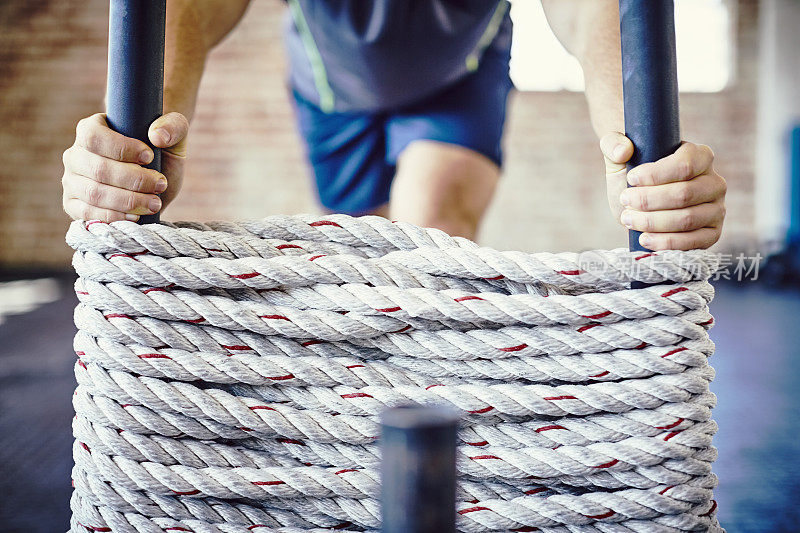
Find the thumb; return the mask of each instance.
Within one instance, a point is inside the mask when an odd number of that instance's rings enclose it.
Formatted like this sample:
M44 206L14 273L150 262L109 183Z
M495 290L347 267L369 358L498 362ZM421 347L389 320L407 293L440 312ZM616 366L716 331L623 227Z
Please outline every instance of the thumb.
M600 141L600 147L604 157L607 177L624 173L627 161L632 157L634 149L632 142L624 134L617 132L610 132L602 137Z
M189 127L189 123L185 116L176 112L170 112L156 119L151 125L148 132L148 138L153 145L160 148L169 149L166 151L181 157L185 157L186 153L186 138Z

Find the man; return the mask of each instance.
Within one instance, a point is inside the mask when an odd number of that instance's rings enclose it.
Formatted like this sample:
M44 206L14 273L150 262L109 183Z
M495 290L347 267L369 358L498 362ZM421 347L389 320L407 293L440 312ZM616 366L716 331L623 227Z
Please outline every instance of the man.
M290 83L300 130L314 174L321 203L328 210L353 214L378 214L472 238L497 186L502 160L500 146L508 94L512 86L508 76L511 30L507 1L479 0L289 0L286 40L290 66ZM605 158L608 195L612 212L624 226L642 231L641 244L653 250L707 248L719 239L724 217L725 180L713 170L713 154L708 147L685 142L674 155L625 173L625 163L633 154L633 146L623 133L619 32L617 0L542 0L552 30L582 65L592 123ZM102 113L79 121L75 144L64 153L64 210L75 219L138 220L138 216L158 211L176 197L181 185L186 154L184 146L207 53L239 23L249 0L172 0L168 4L164 99L165 115L153 122L148 135L153 145L164 149L162 174L139 166L152 160L152 151L141 142L110 131ZM625 189L626 178L636 188Z

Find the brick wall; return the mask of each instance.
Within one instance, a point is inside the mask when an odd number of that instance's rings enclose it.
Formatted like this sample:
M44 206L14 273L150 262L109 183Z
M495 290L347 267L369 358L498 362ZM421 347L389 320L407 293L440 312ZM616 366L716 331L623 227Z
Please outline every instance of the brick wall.
M61 210L61 153L72 141L75 122L101 109L106 69L107 1L6 0L0 8L0 266L67 266L71 251L62 243L68 220ZM283 2L263 0L254 2L239 28L214 51L208 63L190 142L190 160L183 194L168 210L165 218L199 220L253 218L271 214L315 211L316 207L284 83L285 65L280 37ZM504 177L481 232L481 243L506 249L535 250L572 250L625 246L626 235L611 218L606 204L601 157L588 121L587 105L581 94L559 93L516 93L511 104L506 142L507 162ZM719 172L729 180L729 215L722 246L729 249L750 248L756 240L753 231L754 114L756 86L757 0L738 0L736 76L732 85L720 94L682 94L681 107L684 138L708 143L716 150Z

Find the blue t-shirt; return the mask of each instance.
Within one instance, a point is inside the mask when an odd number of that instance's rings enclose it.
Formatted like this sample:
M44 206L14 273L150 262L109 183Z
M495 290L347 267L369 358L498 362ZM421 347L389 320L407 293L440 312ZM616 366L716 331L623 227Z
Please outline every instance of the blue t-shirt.
M399 107L419 101L458 81L476 68L484 52L491 47L509 49L511 39L511 25L508 0L288 0L290 10L285 29L285 40L290 66L290 84L302 97L316 104L324 111L380 111Z

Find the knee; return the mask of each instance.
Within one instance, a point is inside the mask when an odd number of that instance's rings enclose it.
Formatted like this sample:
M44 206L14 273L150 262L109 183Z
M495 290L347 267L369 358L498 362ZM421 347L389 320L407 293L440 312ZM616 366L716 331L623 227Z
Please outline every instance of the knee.
M445 200L440 203L421 215L421 220L417 223L425 227L432 227L443 230L450 235L464 237L473 240L476 238L477 233L480 222L480 214L472 210L467 209L457 201L451 201Z
M412 144L401 154L391 196L391 217L424 226L438 228L450 234L474 239L482 216L493 194L499 175L498 167L483 156L463 147L433 142L418 141Z
M476 207L470 197L477 192L467 183L461 182L452 175L444 177L440 175L435 179L431 179L421 187L404 190L399 187L394 188L390 205L390 218L410 222L423 227L437 228L451 235L474 239L477 232L484 209Z

